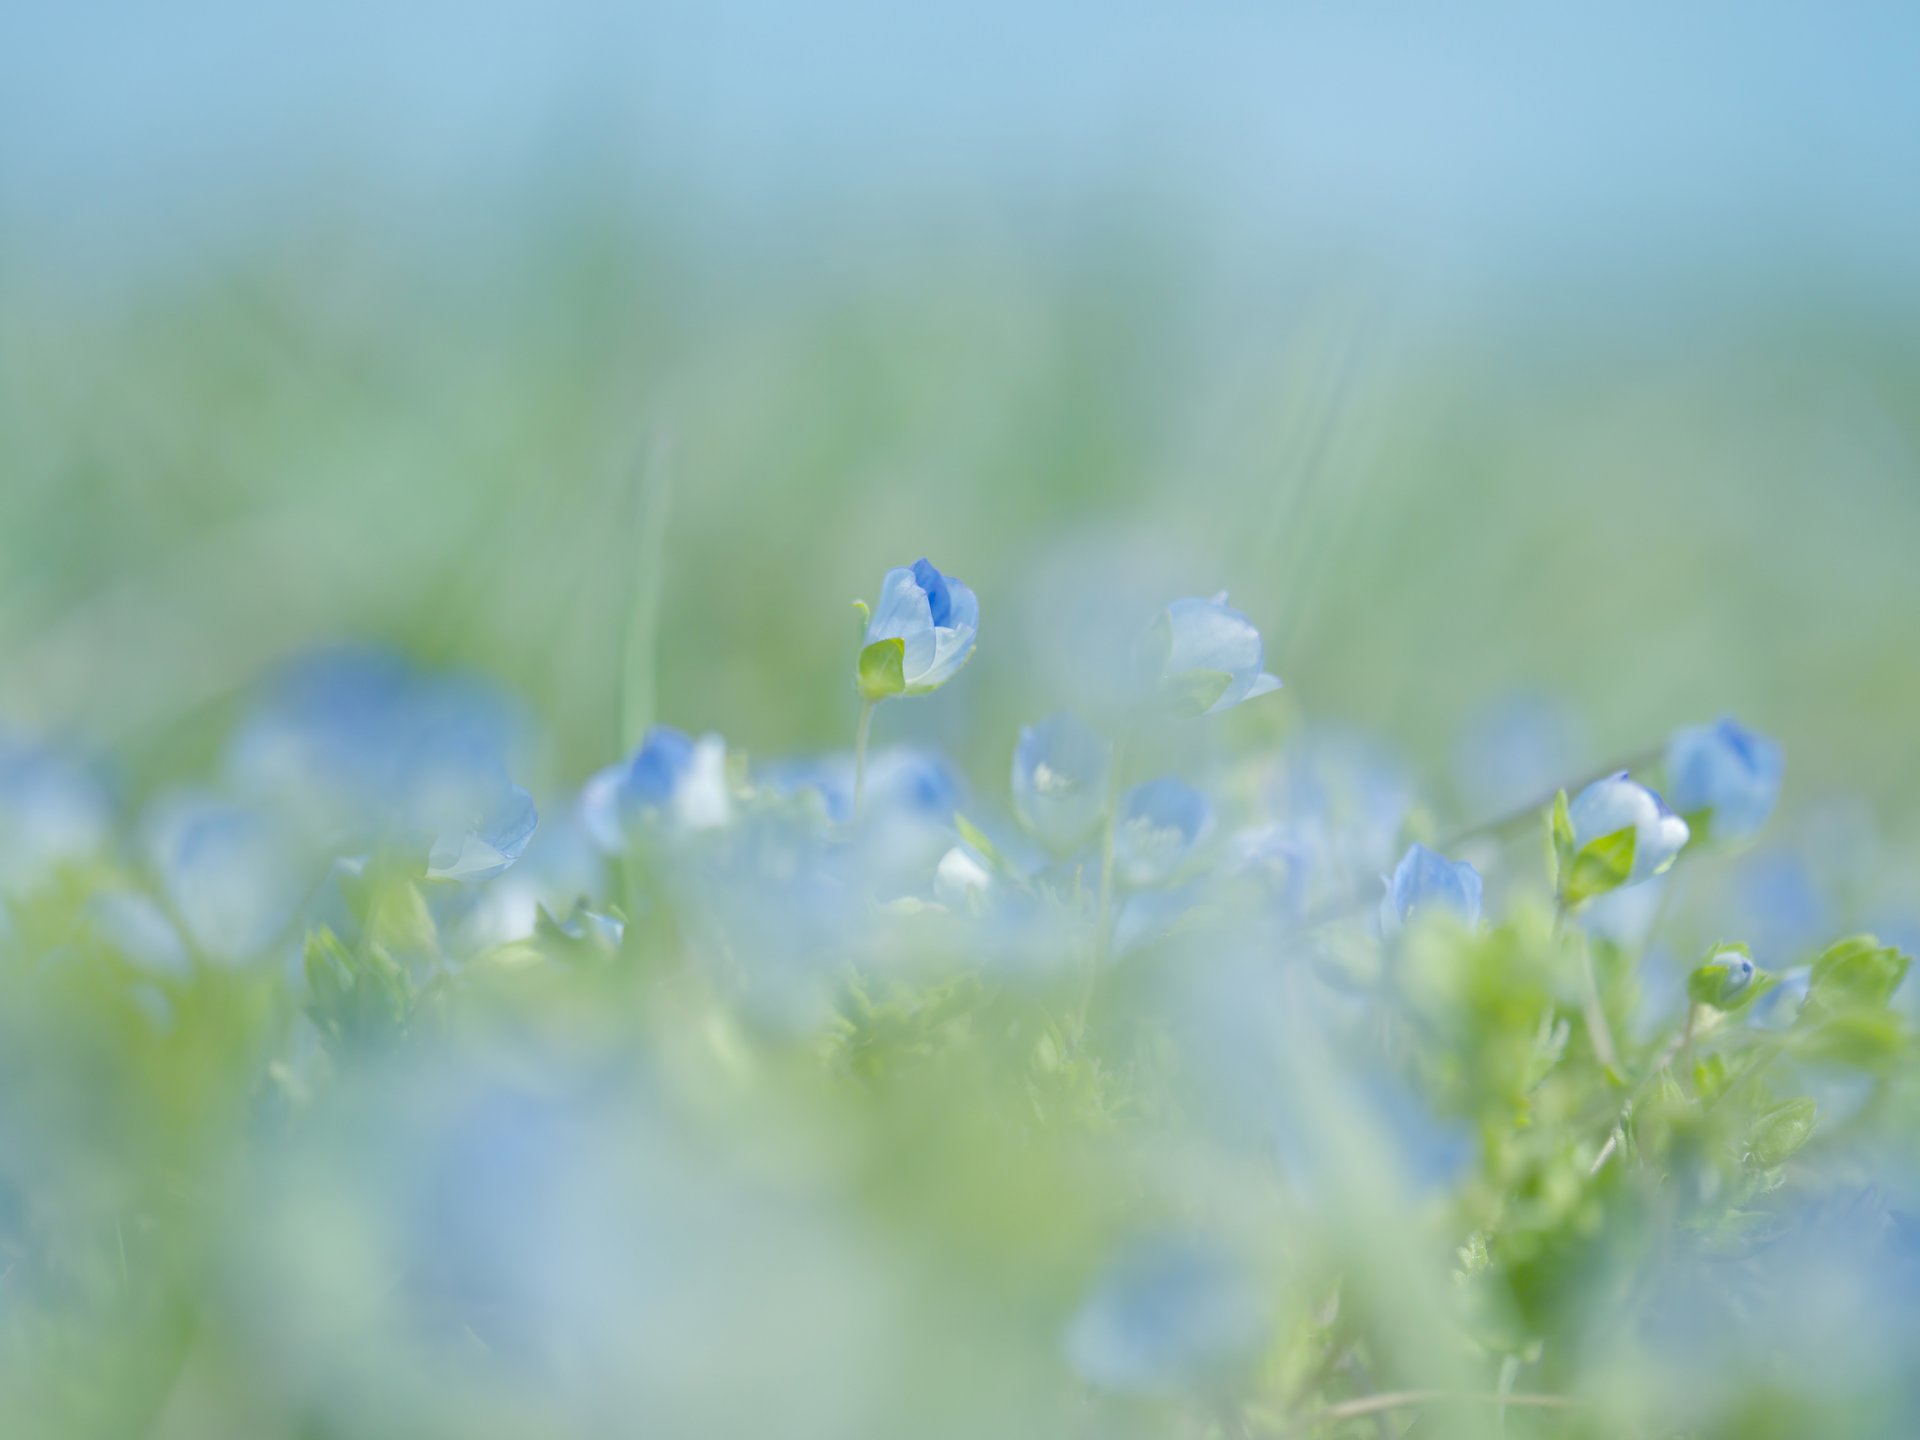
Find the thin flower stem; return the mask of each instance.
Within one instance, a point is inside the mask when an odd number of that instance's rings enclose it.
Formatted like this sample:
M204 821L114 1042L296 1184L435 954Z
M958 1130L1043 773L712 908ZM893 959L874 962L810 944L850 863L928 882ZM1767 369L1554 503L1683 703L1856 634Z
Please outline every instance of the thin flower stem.
M1596 1056L1606 1069L1618 1074L1620 1069L1618 1056L1599 991L1591 955L1591 947L1584 933L1578 937L1583 993L1583 1019ZM1564 897L1556 898L1556 907L1553 934L1557 942L1565 937L1570 911Z
M1090 1015L1102 972L1110 961L1115 927L1114 904L1116 884L1116 836L1121 793L1122 767L1125 747L1123 739L1115 742L1109 758L1108 794L1101 840L1100 883L1095 933L1080 1012L1080 1030L1084 1033Z
M1666 749L1662 747L1644 751L1615 762L1566 786L1560 787L1527 805L1452 833L1446 837L1438 848L1449 855L1461 845L1486 836L1502 836L1536 820L1540 813L1552 807L1561 788L1575 794L1593 782L1624 771L1631 772L1656 764L1663 758Z
M855 772L853 806L854 819L859 819L863 811L867 754L872 718L876 703L870 699L863 698L856 731L855 748Z
M1561 1409L1579 1409L1584 1403L1571 1397L1537 1393L1465 1392L1429 1389L1386 1392L1335 1403L1294 1425L1274 1433L1280 1437L1304 1436L1331 1425L1384 1412L1440 1403L1480 1404L1504 1408Z

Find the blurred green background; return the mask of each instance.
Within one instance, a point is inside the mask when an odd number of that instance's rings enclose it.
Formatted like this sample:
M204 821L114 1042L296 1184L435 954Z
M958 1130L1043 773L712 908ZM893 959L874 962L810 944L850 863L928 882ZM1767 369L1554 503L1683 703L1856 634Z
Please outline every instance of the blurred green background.
M1920 784L1900 719L1920 686L1910 558L1920 549L1920 338L1906 266L1920 215L1884 178L1914 158L1915 104L1898 66L1914 39L1896 7L1678 19L1550 20L1499 7L1448 22L1390 8L1344 19L1223 3L1178 20L1146 10L886 14L873 8L504 6L262 17L210 0L165 23L123 6L93 28L53 7L24 7L8 21L0 290L0 651L5 719L98 738L144 775L195 761L223 702L273 657L317 639L371 636L498 675L526 695L551 739L537 778L570 784L616 751L623 633L636 584L660 603L653 713L760 752L846 743L853 597L924 552L983 595L985 638L967 690L881 725L942 740L996 793L1017 724L1063 697L1051 678L1073 634L1057 594L1113 588L1117 604L1226 587L1261 625L1299 713L1378 729L1438 772L1479 707L1515 690L1566 696L1585 718L1596 762L1728 709L1787 741L1794 799L1847 788L1900 817ZM635 497L653 453L671 490L664 509Z

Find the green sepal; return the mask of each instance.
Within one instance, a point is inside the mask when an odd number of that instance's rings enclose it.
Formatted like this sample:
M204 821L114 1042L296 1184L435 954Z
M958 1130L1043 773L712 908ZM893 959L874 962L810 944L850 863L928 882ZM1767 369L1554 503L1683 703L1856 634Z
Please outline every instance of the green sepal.
M1746 983L1731 991L1727 987L1734 968L1718 958L1729 953L1737 954L1751 961L1751 950L1743 943L1716 943L1708 949L1706 959L1688 975L1688 996L1693 1003L1723 1011L1735 1011L1748 1006L1775 983L1772 976L1758 969L1752 970Z
M1630 826L1589 842L1575 854L1562 894L1563 902L1570 906L1620 887L1631 873L1637 844L1637 830Z
M860 653L857 674L857 684L862 697L871 702L902 695L905 691L904 668L904 638L893 637L876 641L866 646Z
M1189 718L1203 715L1213 707L1232 685L1233 675L1229 672L1206 669L1196 669L1162 677L1155 690L1164 707L1176 715Z
M963 815L956 812L953 819L956 830L963 842L973 849L996 871L1003 874L1011 873L1012 867L990 839L975 825Z
M1763 1168L1771 1169L1783 1163L1804 1146L1813 1132L1817 1117L1815 1102L1806 1096L1791 1101L1757 1119L1748 1132L1747 1147L1754 1162Z

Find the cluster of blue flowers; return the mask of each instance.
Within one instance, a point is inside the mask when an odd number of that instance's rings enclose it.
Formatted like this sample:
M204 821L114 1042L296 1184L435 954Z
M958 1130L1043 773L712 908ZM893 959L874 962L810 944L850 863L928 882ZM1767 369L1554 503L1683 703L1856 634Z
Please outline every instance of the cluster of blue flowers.
M1274 756L1212 766L1203 776L1134 773L1141 760L1169 753L1165 737L1278 690L1258 628L1225 597L1175 599L1140 628L1123 706L1040 717L1018 731L1005 803L974 801L962 776L937 752L909 745L868 751L874 709L951 684L977 651L982 609L972 589L925 560L886 572L852 667L860 717L852 749L825 757L746 762L720 738L654 725L629 756L537 808L524 784L530 735L516 710L483 685L432 676L381 652L324 653L287 667L238 720L213 783L147 796L137 825L122 826L118 798L89 768L43 745L0 746L0 934L33 923L44 895L86 875L85 926L142 972L162 1022L169 986L208 968L280 967L317 1026L332 1020L316 996L370 992L352 968L377 952L413 991L510 954L531 964L671 944L742 1021L773 1037L820 1036L842 1021L848 994L876 971L910 974L918 951L963 952L978 971L1041 996L1062 1015L1052 1065L1081 1054L1108 978L1182 933L1226 934L1263 961L1293 950L1320 963L1357 938L1384 964L1423 937L1483 935L1491 896L1522 905L1530 888L1564 928L1609 935L1621 897L1665 875L1690 847L1733 853L1753 842L1775 808L1784 775L1780 747L1731 720L1680 730L1647 766L1664 774L1664 797L1624 768L1528 809L1547 823L1553 858L1547 884L1504 866L1497 824L1442 839L1395 766L1352 738L1305 731ZM1267 1298L1229 1254L1192 1234L1144 1234L1095 1279L1062 1338L1063 1357L1088 1386L1147 1395L1202 1388L1259 1353L1273 1323ZM1801 956L1781 946L1785 983L1759 968L1746 944L1717 943L1686 980L1689 1005L1728 1014L1771 991L1743 1023L1773 1025L1809 991ZM418 944L378 938L365 896L398 883L424 907ZM1618 1058L1589 965L1587 1014L1595 1053L1611 1070ZM1398 1116L1418 1110L1383 1088L1376 1109ZM1542 1021L1540 1043L1557 1055L1566 1037Z

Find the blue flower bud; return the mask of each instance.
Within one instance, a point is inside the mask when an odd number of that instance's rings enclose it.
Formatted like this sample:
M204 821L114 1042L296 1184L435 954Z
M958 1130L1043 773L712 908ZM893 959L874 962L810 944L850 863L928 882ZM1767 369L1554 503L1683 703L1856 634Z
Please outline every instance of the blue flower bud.
M959 580L945 576L923 557L910 568L891 569L883 579L879 599L870 616L865 635L861 670L862 688L871 700L894 694L919 695L933 691L953 676L971 655L978 631L979 605L973 591ZM898 689L890 683L878 689L869 682L867 654L874 646L893 641L900 642Z
M1572 825L1575 854L1594 842L1630 828L1635 832L1635 847L1630 871L1620 884L1635 885L1667 870L1689 839L1689 826L1668 807L1656 792L1630 779L1623 771L1590 784L1569 806L1568 817Z
M1471 863L1451 861L1417 842L1408 849L1387 885L1380 911L1383 929L1390 932L1410 921L1416 912L1450 911L1471 927L1479 922L1482 903L1482 880Z
M1186 863L1212 825L1211 806L1203 794L1178 779L1164 778L1133 787L1122 800L1115 833L1115 862L1124 883L1137 888L1165 883Z
M1162 699L1182 713L1192 715L1220 713L1244 701L1279 689L1282 682L1263 671L1264 649L1259 631L1245 615L1227 605L1225 592L1211 599L1185 598L1172 601L1155 621L1148 640L1152 682Z
M1021 730L1012 765L1013 806L1022 824L1056 855L1067 855L1084 844L1101 823L1109 798L1111 749L1100 736L1071 713L1062 712Z
M1666 765L1673 806L1683 815L1708 817L1713 838L1734 841L1749 839L1763 827L1778 800L1784 768L1783 752L1777 743L1743 727L1729 717L1713 725L1682 729L1674 735L1667 750Z

